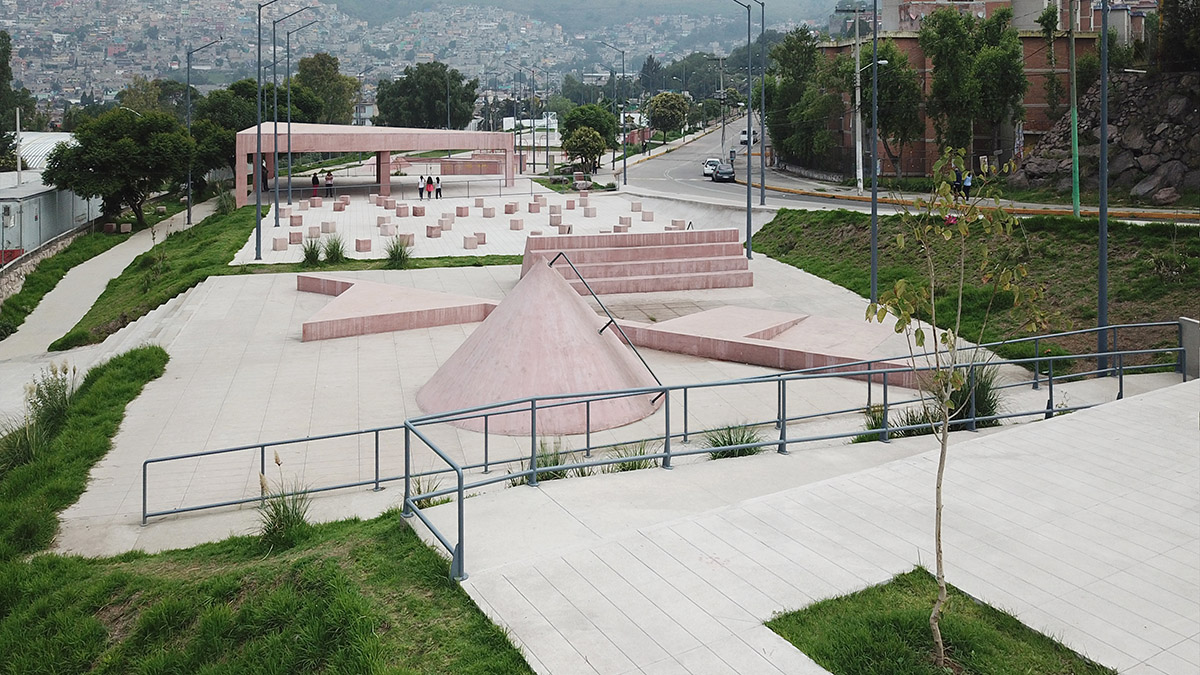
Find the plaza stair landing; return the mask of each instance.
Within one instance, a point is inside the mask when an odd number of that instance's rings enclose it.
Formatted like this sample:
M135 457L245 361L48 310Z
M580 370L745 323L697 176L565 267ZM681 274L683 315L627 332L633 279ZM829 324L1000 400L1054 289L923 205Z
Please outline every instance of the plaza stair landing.
M753 279L737 229L713 229L634 233L536 236L527 238L522 268L523 277L536 262L549 262L560 252L565 253L597 295L741 287L752 287ZM588 291L570 266L560 261L555 267L582 296Z

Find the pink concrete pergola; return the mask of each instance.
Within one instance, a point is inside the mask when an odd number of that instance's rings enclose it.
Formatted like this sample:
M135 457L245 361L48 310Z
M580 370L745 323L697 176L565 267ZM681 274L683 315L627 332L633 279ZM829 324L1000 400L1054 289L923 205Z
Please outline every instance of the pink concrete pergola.
M503 168L506 185L513 185L516 168L516 157L513 135L503 132L487 132L297 123L292 123L291 148L293 154L303 152L329 152L336 153L375 152L376 182L382 195L390 194L391 151L420 152L433 150L470 149L483 152L504 152ZM251 193L249 180L255 173L256 129L252 127L239 132L236 138L235 157L242 158L242 165L249 169L236 172L234 189L238 206L245 206ZM262 151L269 178L276 174L272 155L277 141L280 153L287 152L287 125L280 123L276 135L274 122L265 122L261 125Z

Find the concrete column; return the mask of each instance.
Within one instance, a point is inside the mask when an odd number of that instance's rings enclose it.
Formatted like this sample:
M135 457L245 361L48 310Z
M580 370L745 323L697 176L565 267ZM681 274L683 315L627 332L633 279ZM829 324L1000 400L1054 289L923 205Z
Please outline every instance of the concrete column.
M1188 381L1200 377L1200 320L1180 316L1180 321L1182 325L1182 346L1185 350L1187 375Z
M379 186L379 194L385 196L391 194L390 189L390 151L380 151L375 154L376 182Z

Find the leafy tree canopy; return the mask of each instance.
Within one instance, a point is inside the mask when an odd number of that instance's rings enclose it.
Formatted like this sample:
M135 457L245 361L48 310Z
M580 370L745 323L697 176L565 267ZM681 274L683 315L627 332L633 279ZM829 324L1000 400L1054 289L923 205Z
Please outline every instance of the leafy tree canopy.
M619 126L616 116L601 106L594 104L580 105L573 110L559 123L568 137L582 127L589 127L598 133L610 147L615 147Z
M349 124L352 118L354 105L361 86L357 78L339 73L339 60L327 53L318 53L312 56L300 59L296 81L311 91L321 103L321 109L314 122L330 124Z
M666 131L677 131L685 124L689 107L687 99L681 94L670 92L664 92L654 97L649 103L649 114L651 125L656 128Z
M564 138L563 143L563 148L567 155L585 166L589 170L598 165L599 159L604 153L606 144L600 134L592 128L584 126L579 128Z
M426 128L445 128L462 129L471 121L479 83L477 79L467 81L462 73L440 62L432 62L406 67L402 77L389 81L381 81L378 87L376 101L379 111L375 123L389 126Z

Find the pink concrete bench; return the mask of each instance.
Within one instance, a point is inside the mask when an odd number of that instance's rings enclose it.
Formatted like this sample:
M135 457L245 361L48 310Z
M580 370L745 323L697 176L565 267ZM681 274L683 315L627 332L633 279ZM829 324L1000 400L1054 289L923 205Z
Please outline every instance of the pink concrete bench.
M484 205L484 199L482 198L476 198L474 201L474 206L478 208L482 208Z
M413 217L423 217L427 214L424 206L414 205L411 209Z
M303 215L297 214L289 216L290 226L294 227L298 227L303 225Z
M313 197L308 200L311 207L314 208L319 208L323 206L323 202L321 197Z
M381 225L392 222L391 221L392 216L388 215L377 216L377 225Z
M568 224L561 224L556 226L560 235L572 234L572 225Z
M272 243L272 251L286 251L289 244L289 237L274 237Z
M586 207L590 205L590 199L586 196L581 196L578 201L579 207Z
M540 202L534 202L528 203L528 213L540 213L541 207Z
M613 232L618 233L624 233L629 231L630 225L626 224L620 224L613 226Z
M613 228L609 227L610 228L600 228L599 232L603 234L607 233L611 233L613 232Z
M308 210L309 206L309 202L306 200L300 200L296 203L299 210L303 211Z
M544 195L535 195L535 200L539 202L542 206L547 206L547 197Z
M654 213L651 211L643 211L641 214L641 218L642 222L652 222L654 219Z
M463 240L463 248L470 250L478 248L478 242L476 237L472 235L464 235Z
M336 222L330 221L324 221L321 226L321 233L336 233L337 229Z
M574 210L576 205L575 200L573 199L568 199L565 206L566 210Z
M632 224L632 216L619 216L619 224L628 226Z
M321 235L321 226L309 226L307 233L307 238L312 239L319 239Z
M562 209L561 205L549 205L549 213L553 215L562 215Z
M375 193L368 193L368 201L374 203L378 204L379 195Z
M592 218L596 217L596 207L583 207L584 218Z
M672 219L670 224L671 229L683 230L686 229L686 220L682 219Z
M401 233L396 236L400 243L407 246L415 246L415 233Z
M454 215L458 217L465 217L469 216L469 207L465 206L456 206L455 209Z
M518 231L523 229L523 219L516 218L518 219L510 219L510 230L514 231Z
M370 252L372 249L372 240L368 238L355 238L355 248L356 252Z
M504 213L507 215L515 214L518 209L519 204L510 202L504 205Z
M342 195L338 200L345 204L350 204L350 196L348 195Z
M475 232L474 235L479 245L486 245L486 232Z
M341 201L337 201L333 203L333 210L336 212L340 212L345 211L346 203Z
M396 225L389 223L385 223L380 226L380 236L394 236L396 233Z
M301 244L303 241L303 232L299 231L293 231L289 233L289 244Z
M451 231L453 226L453 219L441 218L438 221L438 226L441 230L446 231Z
M455 222L456 216L454 212L444 212L441 214L441 218L446 220L452 223Z
M543 234L542 230L538 229L534 229L536 230L530 230L529 235L532 236L540 236Z
M552 226L559 226L562 222L562 216L557 214L553 214L549 216L549 224Z
M435 225L426 225L426 238L440 238L442 232L441 227Z
M393 198L385 198L383 201L384 208L390 209L394 209L396 206L396 200Z
M495 207L482 207L482 217L487 218L495 218Z
M642 202L638 201L632 201L630 208L631 212L640 212L642 209Z
M590 195L590 191L588 190L582 190L578 192L581 199L587 199Z
M280 206L280 219L288 219L291 215L292 207L290 206Z
M409 217L410 210L409 205L405 204L401 204L396 206L395 211L395 216L403 218Z

